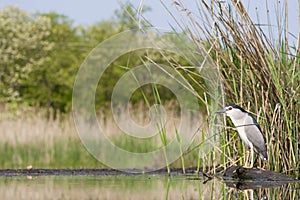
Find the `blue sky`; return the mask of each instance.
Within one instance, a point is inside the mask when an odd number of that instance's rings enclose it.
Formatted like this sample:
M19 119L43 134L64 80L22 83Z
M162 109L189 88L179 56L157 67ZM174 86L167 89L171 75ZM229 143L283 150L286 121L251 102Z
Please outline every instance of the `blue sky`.
M103 19L110 19L114 15L114 11L120 8L119 2L124 3L127 1L109 0L105 1L97 0L86 0L82 1L66 0L0 0L0 9L8 5L14 5L19 7L27 11L32 12L43 12L41 13L52 11L66 15L74 21L75 25L79 25L92 24ZM157 23L160 26L168 26L168 20L163 20L169 16L164 10L159 1L160 0L146 0L142 2L146 5L151 6L153 12L148 13L147 17L149 16L153 22ZM138 7L140 0L131 0L130 2L137 7ZM171 0L166 1L169 6L171 5Z
M82 1L66 0L0 0L0 9L1 9L8 5L14 5L20 7L20 8L30 12L41 12L43 13L53 11L58 13L67 15L71 19L73 20L75 25L89 25L104 19L109 19L114 15L114 11L120 7L119 2L124 3L126 0L86 0ZM165 10L159 0L130 0L131 3L137 7L140 2L152 8L152 11L146 14L145 17L152 22L154 26L162 28L170 28L169 24L176 25L172 18ZM276 13L276 5L280 1L272 0L267 1L257 0L243 0L244 4L252 17L252 18L256 19L256 12L258 11L260 19L260 23L266 23L266 7L265 2L268 2L272 20L272 24L276 27L276 17L274 13ZM298 0L289 0L289 30L294 34L298 33ZM198 12L196 4L196 0L186 0L188 1L183 1L190 10L196 13ZM175 6L172 4L173 0L162 0L170 9L175 11Z

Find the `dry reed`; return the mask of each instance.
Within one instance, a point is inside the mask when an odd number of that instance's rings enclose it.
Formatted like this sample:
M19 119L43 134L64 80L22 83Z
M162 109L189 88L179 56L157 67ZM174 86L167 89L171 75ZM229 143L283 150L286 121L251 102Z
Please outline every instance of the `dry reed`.
M284 34L275 34L270 33L273 29L269 28L269 34L263 31L263 25L255 24L249 15L241 1L233 0L228 2L216 1L207 1L203 0L198 3L199 9L199 13L194 13L185 6L183 1L173 1L181 18L181 19L176 18L173 12L166 7L173 17L177 24L191 39L195 46L206 46L210 48L212 45L212 50L210 54L219 70L224 86L226 103L234 103L240 105L250 111L257 117L260 124L267 139L268 151L270 157L267 168L274 170L293 174L299 177L300 157L300 150L299 143L300 127L299 123L300 113L300 68L299 49L293 50L294 47L288 46L288 35L287 24L288 8L284 9L286 13L282 15L277 14L278 21L284 21L277 30L283 30ZM225 130L222 134L222 139L220 145L222 149L223 160L224 166L235 164L243 154L243 149L239 139L233 138L234 132ZM278 38L270 38L269 35L278 35ZM266 26L272 27L272 23ZM278 41L275 45L272 41ZM281 20L281 16L286 17ZM269 19L271 16L267 13ZM216 159L215 162L221 162Z

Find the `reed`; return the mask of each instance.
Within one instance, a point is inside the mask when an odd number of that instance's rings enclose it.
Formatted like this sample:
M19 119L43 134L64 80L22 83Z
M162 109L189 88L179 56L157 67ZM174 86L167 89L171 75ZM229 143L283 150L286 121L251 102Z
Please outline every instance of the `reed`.
M287 23L288 9L284 9L284 13L277 13L278 21L284 22L277 26L284 34L273 33L271 19L267 25L255 23L250 17L241 1L234 0L224 3L215 0L209 1L202 0L198 2L199 13L193 13L184 5L183 1L177 0L174 4L181 20L166 6L167 11L173 16L175 21L188 36L195 47L206 47L218 70L223 84L225 103L235 103L251 111L257 118L267 139L269 157L267 169L289 173L299 178L300 158L300 148L299 144L300 126L299 122L300 116L300 38L298 38L298 46L290 46ZM39 167L76 167L81 166L88 167L104 167L91 157L81 144L74 128L71 114L64 115L47 110L37 110L33 107L10 112L4 109L1 113L0 126L1 140L0 144L1 152L0 166L12 168L24 167L33 163ZM213 128L211 123L206 124L198 132L188 152L180 152L185 155L171 166L180 166L184 169L189 166L198 166L198 169L212 167L214 172L218 166L226 167L237 163L242 164L242 158L244 154L243 146L232 128L232 124L224 118L224 122L215 126L222 127L220 131L210 134L208 129ZM104 126L104 131L119 145L134 152L147 152L159 147L166 146L169 138L176 138L180 141L180 137L176 132L173 122L165 125L158 124L159 136L147 144L134 142L130 139L117 136L122 133L114 123L113 117L101 110L99 114L99 120ZM209 94L209 90L199 81L204 79L194 68L181 68L179 63L175 63L177 58L170 58L166 61L183 75L197 91ZM195 94L199 99L200 104L206 105L206 114L210 121L214 120L210 97L205 98L199 94ZM156 85L151 85L154 96L154 104L161 104L162 102ZM149 122L149 117L142 114L148 112L137 112L134 117L145 123ZM151 107L147 96L143 95L145 103L138 110L147 111ZM169 106L168 112L172 112L174 120L178 118L177 107ZM213 142L214 148L204 152L207 139ZM165 154L168 171L170 170L167 154ZM267 12L268 20L271 16ZM268 32L264 31L267 26ZM153 64L150 59L146 60ZM164 58L163 54L158 56Z
M75 131L72 116L53 112L53 110L20 107L16 110L12 110L7 108L1 109L0 130L1 135L0 150L1 157L0 162L0 168L26 168L26 166L31 165L36 168L60 168L64 167L71 168L75 168L87 166L94 167L104 167L100 163L95 160L85 149L81 143Z
M174 17L174 19L183 30L191 38L194 45L205 44L212 47L210 54L218 68L225 92L224 96L226 103L235 103L251 111L257 118L267 139L269 159L267 167L272 170L289 173L299 176L299 160L300 156L299 137L300 127L299 123L300 115L300 72L299 46L289 46L289 35L287 27L287 22L288 10L285 3L280 4L285 8L283 13L276 13L277 21L284 22L278 24L278 30L284 33L275 32L270 20L268 25L254 23L254 19L251 19L244 6L242 1L232 0L228 2L212 1L201 0L198 4L199 13L194 13L185 6L183 1L178 0L174 3L181 18ZM233 165L243 154L244 149L232 130L225 128L221 134L220 141L221 149L223 157L221 160L224 166ZM268 20L271 16L267 12ZM264 31L266 26L269 31ZM173 13L169 9L168 12Z
M108 168L92 156L85 148L76 132L73 119L71 113L67 114L56 113L51 110L24 107L20 107L16 110L12 110L7 108L1 108L0 129L1 136L0 147L0 168L10 168L12 169L25 168L31 164L34 168ZM98 112L98 119L101 127L110 141L126 151L137 153L145 153L154 151L164 146L159 134L148 139L137 139L124 134L117 126L112 115L106 112L107 108L104 108ZM132 115L133 120L141 125L145 125L149 123L148 107L144 104L140 103L135 105L129 105ZM164 125L164 136L166 143L172 138L176 137L176 130L174 130L174 121ZM164 106L164 107L173 120L180 117L174 108L174 103L170 102ZM197 154L195 152L185 156L185 164L189 167L196 165ZM171 165L169 163L169 168L174 167L182 167L182 160L178 160ZM126 109L124 107L124 112L120 113L125 115L124 118L128 116L124 114Z

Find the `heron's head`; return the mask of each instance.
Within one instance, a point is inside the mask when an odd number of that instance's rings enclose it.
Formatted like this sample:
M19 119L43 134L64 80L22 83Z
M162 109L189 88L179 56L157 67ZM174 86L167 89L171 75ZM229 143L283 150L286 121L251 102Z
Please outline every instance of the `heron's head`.
M232 119L239 119L245 116L246 113L247 115L247 111L246 111L242 108L239 106L232 104L229 105L222 109L217 111L216 114L223 114L223 113L230 117Z

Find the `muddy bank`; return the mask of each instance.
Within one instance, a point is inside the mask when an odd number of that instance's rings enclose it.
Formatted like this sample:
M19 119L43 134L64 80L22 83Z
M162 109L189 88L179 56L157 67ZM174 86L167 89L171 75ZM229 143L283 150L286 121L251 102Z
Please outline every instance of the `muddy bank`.
M167 175L167 171L166 169L156 170L157 171L144 172L140 170L125 170L103 169L3 169L1 170L0 171L0 176L60 176L58 175L67 176L72 176L95 175L99 176L120 175L131 175L140 174ZM171 175L183 175L183 173L182 169L172 169L171 171ZM192 168L186 170L186 174L189 175L196 175L196 169Z
M202 169L198 174L196 168L192 168L186 169L184 174L181 168L175 169L171 169L171 176L181 176L186 175L188 179L196 179L208 181L216 177L222 179L230 184L232 183L236 184L236 182L242 183L246 183L250 181L254 183L257 182L261 185L263 181L270 182L290 182L296 180L283 174L267 170L258 169L254 168L250 169L239 166L233 166L228 168L223 171L219 171L214 174L210 174L202 173ZM153 175L162 175L167 176L168 174L166 169L163 169L152 171L148 169L144 171L138 170L119 170L103 168L99 169L84 169L86 168L78 169L36 169L4 169L0 170L0 176L83 176L87 175L102 176L132 175L142 174ZM237 184L238 185L244 185L242 184Z

